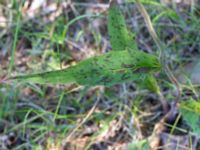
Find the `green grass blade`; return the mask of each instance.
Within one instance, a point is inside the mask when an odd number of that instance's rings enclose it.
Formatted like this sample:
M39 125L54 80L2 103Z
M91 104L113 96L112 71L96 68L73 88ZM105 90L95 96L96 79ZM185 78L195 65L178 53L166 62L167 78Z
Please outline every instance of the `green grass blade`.
M93 18L97 17L101 17L101 14L85 14L78 16L73 19L69 21L65 27L65 29L63 30L61 43L63 43L66 37L66 35L70 26L74 24L76 22L82 19L87 18L92 18L93 16Z
M18 35L20 28L21 16L21 12L19 11L20 7L21 6L17 6L19 7L17 11L17 20L14 36L14 40L12 46L11 57L9 66L8 71L9 75L11 73L14 66L15 58L16 47L17 45Z

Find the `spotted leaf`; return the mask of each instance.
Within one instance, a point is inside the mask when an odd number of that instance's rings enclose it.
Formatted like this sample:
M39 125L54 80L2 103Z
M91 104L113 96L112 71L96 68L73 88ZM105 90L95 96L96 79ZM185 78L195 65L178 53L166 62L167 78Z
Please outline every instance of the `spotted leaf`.
M128 31L124 17L121 12L115 0L113 0L110 5L108 17L108 30L110 38L111 45L113 50L124 50L129 47L130 48L133 50L135 50L137 49L137 45L135 41L134 40L134 35L133 33Z
M130 55L129 51L125 50L126 51L113 51L97 56L88 59L80 62L76 65L70 67L66 69L54 71L35 74L27 75L23 75L10 78L12 79L43 84L48 83L55 84L76 83L82 85L87 85L91 86L96 85L103 85L110 86L119 83L135 80L141 80L147 73L158 71L160 68L160 64L158 60L155 56L145 53L141 51L136 51L134 56Z

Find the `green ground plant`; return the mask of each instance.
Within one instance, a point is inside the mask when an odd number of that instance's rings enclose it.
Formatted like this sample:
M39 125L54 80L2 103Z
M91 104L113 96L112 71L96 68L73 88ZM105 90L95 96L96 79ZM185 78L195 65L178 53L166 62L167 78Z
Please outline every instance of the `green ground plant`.
M103 85L110 86L115 84L129 81L134 80L144 80L145 77L160 70L161 66L159 61L157 57L146 53L137 49L136 44L133 40L132 34L130 34L126 26L124 18L121 13L116 4L112 4L109 12L108 23L108 28L111 40L112 50L110 52L97 56L88 59L80 62L74 66L68 67L70 68L60 70L42 73L37 74L25 75L13 77L11 79L26 81L43 84L46 83L60 84L73 83L77 83L81 85L95 86L96 85Z
M12 80L16 80L22 82L26 82L44 84L64 84L75 83L80 85L89 86L98 86L96 85L112 86L119 83L126 83L132 81L138 82L138 85L148 89L162 97L161 100L163 105L166 105L161 94L160 87L155 78L155 74L164 70L172 79L174 81L173 77L171 77L171 72L166 68L165 61L163 61L165 55L160 54L156 55L146 53L138 49L137 44L134 39L135 34L129 31L125 22L125 19L120 10L116 2L112 1L109 9L108 18L108 29L112 50L104 54L87 59L65 69L34 74L27 75L23 75L15 76L8 79ZM184 119L189 123L191 123L191 127L195 133L199 134L199 120L200 118L199 113L199 109L200 103L192 100L188 102L181 102L177 101L177 105L179 105L180 111ZM161 43L157 38L157 37L155 32L153 36L159 48L161 52L163 47ZM12 69L14 59L14 55L12 53L12 62L10 68L11 71ZM146 143L146 139L145 142L138 142L141 148L144 143ZM16 30L16 35L15 39L17 40L18 24ZM134 147L137 147L132 149L139 148L134 143ZM64 31L64 35L65 35L67 31ZM147 19L147 26L149 23ZM15 43L13 47L15 50ZM44 114L47 112L43 112ZM55 118L58 116L54 116Z

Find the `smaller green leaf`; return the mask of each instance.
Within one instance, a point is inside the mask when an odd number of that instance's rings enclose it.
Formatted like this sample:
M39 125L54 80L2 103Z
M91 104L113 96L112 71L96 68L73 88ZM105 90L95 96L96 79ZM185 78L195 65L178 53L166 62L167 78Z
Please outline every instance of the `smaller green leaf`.
M108 30L110 38L111 45L113 50L125 50L126 48L130 48L134 50L137 50L137 45L135 41L134 40L134 35L133 33L128 31L124 17L121 12L115 0L113 0L110 5L108 16Z
M152 74L147 74L149 75L145 76L144 81L142 83L142 87L148 89L150 91L158 94L160 91L160 87L159 87L157 82L155 78Z
M200 134L200 102L192 100L188 100L188 101L181 102L180 105L180 110L183 118L187 121L188 125L190 125L194 133L198 134L199 136Z

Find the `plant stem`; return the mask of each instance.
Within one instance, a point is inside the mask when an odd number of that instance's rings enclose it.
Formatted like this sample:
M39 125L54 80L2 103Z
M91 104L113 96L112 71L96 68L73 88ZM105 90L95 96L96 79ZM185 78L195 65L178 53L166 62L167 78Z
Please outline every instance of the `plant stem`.
M14 66L15 58L16 49L18 37L18 35L20 27L21 15L19 11L19 7L17 13L17 22L15 31L13 45L12 44L11 58L9 66L9 71L8 69L9 76L10 74L11 73Z
M175 84L178 91L178 96L176 97L176 101L177 103L181 94L181 92L179 84L177 80L170 69L167 63L166 58L165 51L164 51L166 47L161 41L158 37L156 32L155 32L154 28L152 24L149 16L143 5L141 4L140 0L135 0L138 8L143 17L149 31L149 32L157 46L159 50L159 58L163 67L164 70L166 74L171 81L171 82Z

